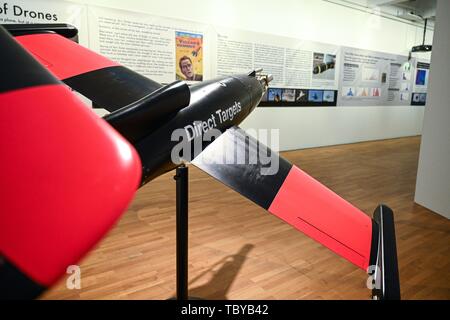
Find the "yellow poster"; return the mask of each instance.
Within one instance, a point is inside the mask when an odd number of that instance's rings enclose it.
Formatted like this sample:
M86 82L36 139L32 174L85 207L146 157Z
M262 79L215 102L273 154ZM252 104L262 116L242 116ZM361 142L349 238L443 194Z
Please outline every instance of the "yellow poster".
M201 81L203 80L203 34L198 34L183 32L176 32L176 80Z

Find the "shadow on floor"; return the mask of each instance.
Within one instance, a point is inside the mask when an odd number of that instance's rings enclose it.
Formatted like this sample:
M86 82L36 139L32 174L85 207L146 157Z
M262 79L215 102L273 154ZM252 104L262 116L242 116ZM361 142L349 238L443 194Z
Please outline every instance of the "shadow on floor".
M191 280L189 283L189 296L204 299L227 300L227 294L230 288L247 258L248 253L255 247L251 244L245 244L236 254L227 256L223 258L199 275ZM192 285L203 277L208 275L213 272L211 280L205 284L197 287L191 287ZM221 267L217 271L213 271L219 266Z

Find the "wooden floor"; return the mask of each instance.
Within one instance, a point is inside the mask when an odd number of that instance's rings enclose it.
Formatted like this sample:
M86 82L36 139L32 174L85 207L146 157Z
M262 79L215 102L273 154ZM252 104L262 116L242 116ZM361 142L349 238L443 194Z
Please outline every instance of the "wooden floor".
M366 287L366 274L251 202L195 168L191 166L189 243L190 295L210 299L368 299L371 293ZM450 299L450 221L418 205L413 202L420 141L420 137L415 137L302 150L283 153L285 157L371 216L378 203L388 204L394 211L395 215L402 295L403 299ZM44 295L43 299L166 299L175 295L175 183L170 173L155 180L137 192L135 199L118 224L101 243L81 262L82 290L67 290L65 280Z

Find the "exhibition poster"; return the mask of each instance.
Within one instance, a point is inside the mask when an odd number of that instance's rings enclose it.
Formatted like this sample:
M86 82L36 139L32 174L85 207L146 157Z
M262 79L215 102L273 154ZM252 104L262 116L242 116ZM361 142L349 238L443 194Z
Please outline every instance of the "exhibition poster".
M176 76L177 80L196 81L203 81L203 35L176 31Z

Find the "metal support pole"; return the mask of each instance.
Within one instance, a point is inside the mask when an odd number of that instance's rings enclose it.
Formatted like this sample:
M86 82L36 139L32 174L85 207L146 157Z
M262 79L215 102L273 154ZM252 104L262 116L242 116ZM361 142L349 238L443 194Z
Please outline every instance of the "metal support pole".
M176 277L177 287L177 291L176 295L177 300L188 300L188 167L182 165L176 169L176 174L174 178L176 181L176 257L177 273Z

